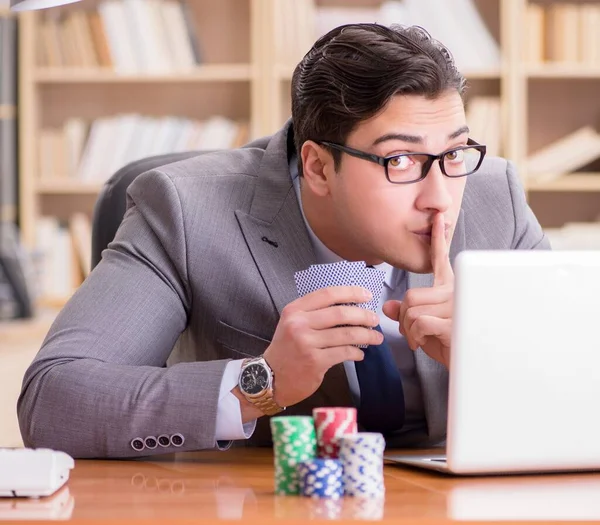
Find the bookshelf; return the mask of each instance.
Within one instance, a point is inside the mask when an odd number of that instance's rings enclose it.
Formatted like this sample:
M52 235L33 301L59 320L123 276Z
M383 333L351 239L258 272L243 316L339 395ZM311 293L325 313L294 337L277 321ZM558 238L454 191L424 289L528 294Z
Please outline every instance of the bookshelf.
M41 147L50 130L62 129L70 120L79 119L85 122L89 139L93 123L101 119L116 119L121 115L136 115L138 128L142 119L153 119L155 128L164 130L167 119L183 121L186 126L224 119L244 126L246 133L243 142L262 134L259 111L262 77L259 73L261 44L259 17L265 6L263 0L190 0L185 3L130 0L119 2L125 16L115 18L115 2L89 0L55 9L21 14L19 78L20 118L20 224L24 245L33 250L39 245L40 223L48 232L51 225L43 223L42 217L54 217L69 229L71 217L79 212L91 217L95 200L105 180L119 168L116 164L87 178L65 173L64 164L55 164L51 173L44 173ZM41 293L40 304L55 306L63 304L84 276L71 257L65 257L61 264L72 267L71 275L62 275L65 286L58 292ZM137 39L119 40L129 29L132 35L139 29L127 9L133 9L146 24L151 37L137 32ZM181 32L186 34L190 46L188 63L182 65L172 58L182 56ZM81 13L85 13L88 51L91 40L95 50L92 63L89 54L82 54L87 42L82 39ZM103 45L98 45L91 20L94 16L100 20L103 28ZM180 22L179 41L167 27L156 25L158 21L163 24ZM110 64L103 63L102 47L112 51ZM135 64L124 50L115 52L115 42L135 55ZM165 53L175 49L179 52L170 54L171 63L165 59ZM181 12L173 14L174 7L179 7ZM163 57L159 68L154 66ZM178 13L181 18L173 22Z
M103 181L64 177L63 172L41 178L40 145L44 129L63 126L68 119L79 118L89 121L129 113L159 117L170 116L204 121L218 115L248 125L248 139L275 132L290 115L290 88L293 69L326 25L336 21L372 21L385 15L383 22L390 20L390 4L384 0L276 0L187 0L190 22L202 58L192 67L174 71L123 71L115 67L59 66L39 60L45 17L40 11L20 15L20 185L20 222L25 244L34 247L39 217L50 215L66 221L77 211L90 215ZM547 172L540 181L527 171L527 157L582 126L599 124L600 37L598 41L598 57L586 56L584 60L549 60L546 55L547 37L539 25L540 12L554 8L551 0L456 0L463 8L441 2L444 25L433 21L430 15L441 0L403 0L427 17L417 21L451 48L469 82L466 103L474 138L490 144L490 152L515 160L533 208L544 226L555 227L569 221L595 221L600 213L600 162L593 162L569 174ZM468 52L485 48L486 39L453 42L439 33L452 26L452 17L463 16L468 5L474 6L488 39L496 43L497 61L479 51L479 62ZM98 9L103 0L90 0L51 11L56 19L69 19L70 13L83 9ZM66 297L45 297L47 303L60 304ZM587 30L596 27L600 36L600 15ZM575 0L570 4L582 6L591 3ZM101 175L108 178L115 169ZM531 5L539 7L534 14Z
M533 0L514 0L522 15L514 23L515 39L520 39L520 47L524 50L519 68L515 71L521 85L520 94L524 123L516 129L522 143L522 150L518 160L522 174L527 183L530 203L543 225L559 226L563 223L575 221L592 221L600 219L600 205L593 205L600 196L600 149L590 145L589 156L583 148L580 158L590 160L574 169L560 170L564 155L557 155L556 169L549 168L538 174L528 172L526 157L558 143L585 126L600 127L600 105L595 94L600 86L600 2ZM565 204L557 205L557 200L561 195Z

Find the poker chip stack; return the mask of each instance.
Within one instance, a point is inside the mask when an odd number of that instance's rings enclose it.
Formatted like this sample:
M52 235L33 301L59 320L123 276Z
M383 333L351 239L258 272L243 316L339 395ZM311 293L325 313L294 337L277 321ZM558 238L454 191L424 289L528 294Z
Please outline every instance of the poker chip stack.
M319 458L328 459L337 459L339 452L339 441L342 436L357 434L357 412L355 408L349 407L325 407L313 409L313 416L317 440L317 454Z
M378 433L361 432L356 434L341 437L339 441L339 458L343 466L343 479L345 495L369 498L384 498L385 490L383 475L383 455L385 447L385 441L382 434Z
M280 495L292 495L301 494L311 499L338 500L344 495L376 500L384 497L383 458L385 441L381 433L357 432L357 413L355 408L343 407L327 407L313 409L313 417L303 416L283 416L271 418L270 424L273 438L275 473L275 494ZM382 504L362 509L361 515L380 515L383 511Z
M313 418L308 416L281 416L271 418L270 423L273 441L274 451L275 483L275 493L279 495L293 495L299 493L299 481L297 467L299 463L315 458L316 452L316 436Z

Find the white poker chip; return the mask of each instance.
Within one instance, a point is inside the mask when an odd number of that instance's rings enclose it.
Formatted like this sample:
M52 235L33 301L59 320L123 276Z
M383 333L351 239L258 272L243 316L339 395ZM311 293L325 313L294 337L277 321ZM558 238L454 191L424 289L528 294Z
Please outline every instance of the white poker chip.
M340 438L339 443L340 447L339 458L343 466L343 480L345 494L349 496L376 498L382 497L385 493L385 486L383 476L383 455L385 448L385 441L381 433L358 433L353 435L344 436Z

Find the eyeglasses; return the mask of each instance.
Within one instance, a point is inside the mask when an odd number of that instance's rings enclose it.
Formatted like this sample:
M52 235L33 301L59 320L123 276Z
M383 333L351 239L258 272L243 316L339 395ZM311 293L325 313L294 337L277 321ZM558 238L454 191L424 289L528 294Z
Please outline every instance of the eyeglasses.
M417 152L400 154L383 157L327 141L317 141L318 144L343 152L355 157L379 164L384 167L387 180L394 184L408 184L421 181L426 177L435 161L439 162L442 173L448 177L455 178L467 176L477 171L481 165L486 153L486 147L468 138L467 145L447 150L437 155Z

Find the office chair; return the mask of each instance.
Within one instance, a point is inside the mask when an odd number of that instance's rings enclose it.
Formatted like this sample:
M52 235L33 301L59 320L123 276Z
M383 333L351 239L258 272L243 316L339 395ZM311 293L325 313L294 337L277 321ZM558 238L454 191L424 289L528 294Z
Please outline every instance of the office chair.
M101 259L102 252L114 238L126 211L126 190L136 177L147 171L182 160L197 156L208 151L190 151L186 152L163 154L135 161L118 170L104 185L95 203L92 222L92 246L91 269L95 267Z

